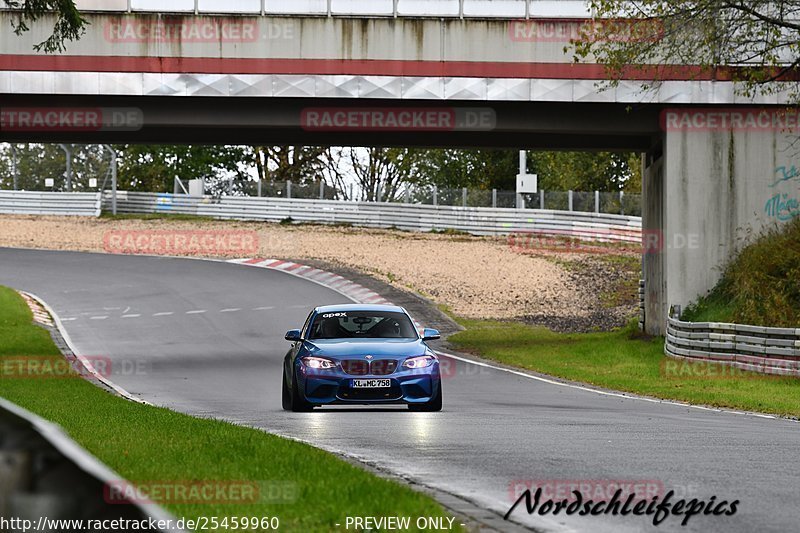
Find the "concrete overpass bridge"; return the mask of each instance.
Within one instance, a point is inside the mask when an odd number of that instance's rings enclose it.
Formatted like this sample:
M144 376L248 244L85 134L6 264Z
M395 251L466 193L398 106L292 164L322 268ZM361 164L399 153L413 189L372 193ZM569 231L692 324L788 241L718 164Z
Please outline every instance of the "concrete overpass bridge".
M646 285L646 329L663 333L668 306L685 305L712 287L720 275L718 267L737 249L741 232L782 222L798 214L798 174L792 171L797 118L780 114L781 93L749 100L738 96L730 79L686 66L646 93L641 90L642 75L633 74L616 87L603 91L604 67L591 63L574 64L564 47L590 14L583 2L523 0L170 0L168 14L156 0L78 1L90 24L86 35L58 55L34 53L33 46L45 38L53 20L44 20L21 38L6 29L0 35L0 141L281 143L631 150L643 152L644 184L644 226L649 244L644 260ZM0 27L9 28L10 12L0 10Z

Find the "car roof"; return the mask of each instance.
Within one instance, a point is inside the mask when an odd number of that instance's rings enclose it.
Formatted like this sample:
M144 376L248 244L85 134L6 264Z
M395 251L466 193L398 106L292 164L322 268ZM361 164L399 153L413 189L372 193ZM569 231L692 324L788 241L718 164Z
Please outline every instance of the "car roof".
M406 313L404 309L401 307L393 305L369 304L340 304L334 305L319 306L314 310L318 313L345 312L356 311L374 311L397 312Z

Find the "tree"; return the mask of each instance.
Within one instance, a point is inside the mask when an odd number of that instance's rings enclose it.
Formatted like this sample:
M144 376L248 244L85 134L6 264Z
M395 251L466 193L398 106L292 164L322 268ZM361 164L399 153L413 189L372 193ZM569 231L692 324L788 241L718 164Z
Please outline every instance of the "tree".
M35 51L43 51L47 53L60 52L65 51L65 41L73 41L79 39L85 32L85 28L88 23L81 15L75 5L73 0L4 0L7 8L17 11L12 22L12 27L16 35L20 35L30 30L30 24L48 15L55 14L56 19L51 35L44 41L34 46Z
M169 145L124 145L118 148L121 155L118 161L119 167L118 179L120 188L124 190L155 192L172 192L175 176L186 182L191 179L204 179L211 193L218 194L228 189L230 180L234 180L234 191L241 192L246 188L250 177L242 161L246 160L244 148L239 146Z
M518 172L519 162L518 150L500 150L425 149L412 151L411 155L414 159L414 172L419 183L427 185L435 185L441 189L466 187L471 188L490 190L494 188L501 189L515 189L515 177Z
M16 157L16 185L19 190L38 191L50 190L67 191L65 175L66 165L66 154L58 144L18 143L13 145L16 153L12 154L12 144L0 144L0 189L14 189L14 177L12 159ZM100 145L73 145L71 186L73 191L89 190L89 179L96 178L100 187L109 171L109 157ZM46 178L53 178L54 184L53 188L45 187Z
M800 0L695 0L691 1L661 0L590 0L589 4L597 19L597 25L583 25L579 38L572 42L575 61L595 60L605 65L612 85L634 72L656 83L671 73L679 72L695 76L704 73L741 82L737 89L744 95L778 91L779 85L771 82L793 80L800 66ZM792 103L798 103L797 82L792 84ZM781 91L786 89L785 84L780 84ZM624 25L621 19L630 19Z
M545 190L602 191L608 192L623 191L637 193L641 192L641 162L637 153L578 152L538 152L533 154L536 171L539 175L538 183L540 188Z
M250 149L259 179L274 181L292 181L297 184L317 179L326 167L327 155L330 149L326 147L286 146L252 146Z
M346 199L359 199L363 201L389 201L398 200L407 187L413 184L414 157L411 150L400 148L383 148L379 147L365 148L340 147L331 149L327 159L327 174L335 189ZM349 191L351 182L357 186L360 197L351 198Z
M641 172L639 155L635 153L581 152L537 152L529 151L527 155L527 167L529 172L538 174L539 187L551 191L573 190L578 191L620 191L639 192L641 188ZM414 171L418 184L435 185L441 189L465 187L488 190L514 190L516 186L516 176L519 171L519 150L482 150L436 149L436 150L414 150L415 159Z

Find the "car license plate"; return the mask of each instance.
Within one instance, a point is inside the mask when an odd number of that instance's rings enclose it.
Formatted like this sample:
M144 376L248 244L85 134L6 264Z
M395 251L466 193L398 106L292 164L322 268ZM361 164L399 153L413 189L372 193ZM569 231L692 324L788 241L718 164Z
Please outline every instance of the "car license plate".
M352 382L352 388L387 388L391 387L391 379L353 379Z

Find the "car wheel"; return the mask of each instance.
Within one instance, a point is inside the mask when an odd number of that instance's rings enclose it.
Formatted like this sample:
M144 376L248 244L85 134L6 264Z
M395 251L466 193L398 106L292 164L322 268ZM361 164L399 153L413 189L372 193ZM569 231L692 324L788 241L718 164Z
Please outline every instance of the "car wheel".
M293 370L292 375L291 404L291 410L294 412L307 412L312 410L314 406L299 394L299 385L298 385L295 372Z
M287 383L285 370L282 374L282 406L283 410L290 411L292 410L292 401L291 392Z
M438 385L437 393L431 400L425 403L419 404L409 404L408 407L411 411L428 412L434 412L441 411L442 407L442 388L441 381Z

